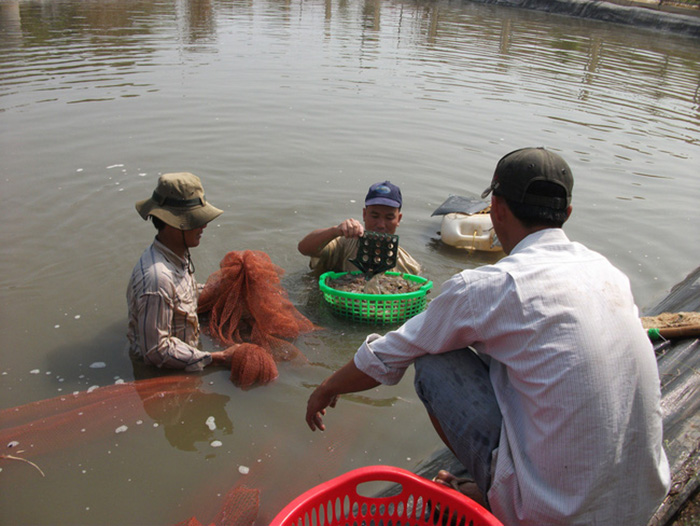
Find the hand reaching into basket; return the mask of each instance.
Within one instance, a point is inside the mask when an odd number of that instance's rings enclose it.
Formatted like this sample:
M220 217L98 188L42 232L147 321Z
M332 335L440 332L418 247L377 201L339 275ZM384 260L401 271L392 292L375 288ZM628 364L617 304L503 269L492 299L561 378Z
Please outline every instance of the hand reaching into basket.
M323 418L328 407L335 408L339 395L367 390L377 386L381 384L357 368L351 359L346 365L334 373L317 387L310 396L307 403L306 420L307 424L312 431L318 430L325 431Z

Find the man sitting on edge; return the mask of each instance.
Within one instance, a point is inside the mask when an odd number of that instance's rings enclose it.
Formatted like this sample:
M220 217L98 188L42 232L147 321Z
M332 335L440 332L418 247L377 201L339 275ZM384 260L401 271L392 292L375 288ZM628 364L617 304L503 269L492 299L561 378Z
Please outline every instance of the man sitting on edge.
M561 227L571 214L570 203L573 179L569 166L560 156L542 148L526 148L509 153L498 162L491 184L482 197L492 192L490 216L507 256L495 264L460 272L447 281L426 310L387 335L370 334L351 360L317 387L308 400L306 418L309 428L323 430L326 407L335 407L339 395L397 383L411 363L415 363L415 387L438 434L475 479L460 486L461 491L487 506L507 526L579 525L644 526L662 501L670 485L669 466L663 449L659 375L653 348L641 324L627 277L599 254L569 240ZM459 482L443 470L436 478L443 483Z

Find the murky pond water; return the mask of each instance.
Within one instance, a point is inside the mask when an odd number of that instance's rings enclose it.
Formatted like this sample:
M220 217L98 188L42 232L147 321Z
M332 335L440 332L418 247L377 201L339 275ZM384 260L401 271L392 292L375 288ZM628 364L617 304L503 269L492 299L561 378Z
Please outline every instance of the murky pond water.
M210 522L228 489L243 479L261 490L259 524L264 524L284 503L312 485L354 467L382 462L412 468L439 445L407 378L398 386L350 396L328 415L326 433L310 433L302 419L309 390L348 359L370 329L344 322L325 309L296 244L307 231L361 215L362 199L370 183L388 179L402 187L405 203L400 242L424 267L436 286L460 269L496 260L496 256L453 250L439 242L440 220L430 214L451 194L481 193L498 159L513 148L544 144L562 153L575 171L574 213L566 228L569 236L602 252L629 275L639 306L649 307L698 264L700 212L700 41L657 32L519 10L456 2L288 0L207 1L1 0L0 5L0 183L2 206L0 409L123 383L124 390L111 410L92 413L65 437L43 431L46 453L31 457L46 475L19 461L0 461L0 507L3 524L173 524L192 516ZM245 392L234 387L223 370L209 369L169 404L155 405L127 386L150 373L132 365L126 353L126 285L132 267L155 233L135 212L133 203L150 195L160 172L191 171L202 177L209 200L226 212L210 225L193 256L202 282L228 250L265 250L286 272L283 282L296 306L323 329L296 341L310 363L282 365L275 384Z

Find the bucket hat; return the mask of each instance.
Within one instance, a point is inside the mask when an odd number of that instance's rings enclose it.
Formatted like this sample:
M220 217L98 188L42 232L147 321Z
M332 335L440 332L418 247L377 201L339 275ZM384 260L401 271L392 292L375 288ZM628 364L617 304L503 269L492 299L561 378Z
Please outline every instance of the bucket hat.
M383 205L398 208L402 208L402 197L400 188L388 181L374 184L370 187L365 199L365 206L378 205Z
M203 188L199 177L193 174L185 172L163 174L159 177L157 186L150 198L136 203L135 207L140 216L146 221L150 215L156 217L165 223L179 230L190 230L202 227L220 215L223 211L213 206L206 201Z
M571 201L573 182L573 176L570 168L562 157L542 147L520 149L509 153L499 160L494 173L491 184L481 195L482 199L487 197L493 190L495 195L499 195L515 202L561 210L566 209ZM536 181L543 181L558 185L566 191L566 198L537 195L528 192L530 185Z

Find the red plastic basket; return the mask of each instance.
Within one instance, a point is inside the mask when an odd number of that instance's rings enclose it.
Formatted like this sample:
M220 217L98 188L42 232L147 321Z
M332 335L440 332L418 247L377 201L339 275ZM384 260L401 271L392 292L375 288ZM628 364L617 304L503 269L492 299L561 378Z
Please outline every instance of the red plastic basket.
M388 466L370 466L356 469L310 489L288 504L271 522L270 526L491 526L503 526L501 522L480 505L453 489L433 482L400 468ZM397 495L382 497L369 497L358 494L358 485L369 482L388 482L400 484L400 489Z

